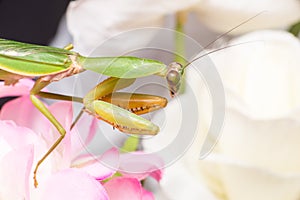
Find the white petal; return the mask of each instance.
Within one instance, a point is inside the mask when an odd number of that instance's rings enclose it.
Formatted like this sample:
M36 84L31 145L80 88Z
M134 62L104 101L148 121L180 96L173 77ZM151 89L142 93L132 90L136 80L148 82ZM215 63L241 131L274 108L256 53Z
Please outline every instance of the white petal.
M204 0L199 4L198 9L199 19L213 29L218 31L223 32L227 31L236 26L240 24L249 18L254 16L262 12L259 16L236 29L236 30L231 33L235 34L247 32L259 29L274 28L283 28L292 24L298 21L300 17L300 2L296 0L255 0L257 1L249 0L242 0L238 1L232 0Z
M223 154L240 161L275 171L280 172L300 172L300 162L298 158L300 157L300 147L299 143L300 139L300 121L289 118L270 120L255 120L234 110L228 110L222 137L219 142L218 145Z
M257 31L245 35L231 42L231 44L235 44L253 41L253 42L234 47L212 54L212 59L218 68L226 89L226 100L227 106L225 126L222 133L222 137L218 144L219 150L224 154L236 160L275 171L280 172L299 172L300 168L299 155L300 149L298 143L296 142L300 140L299 130L300 132L299 113L300 101L299 90L300 84L298 76L300 72L299 64L300 44L299 40L288 33L281 31Z
M246 35L233 41L231 44L238 43L253 42L226 49L213 54L211 56L219 71L225 86L227 108L226 109L226 119L220 140L217 147L214 151L226 156L226 159L208 160L199 163L205 163L205 168L201 168L196 156L201 146L201 141L194 142L193 148L187 157L187 164L195 175L203 170L209 185L219 197L231 199L296 199L300 189L300 164L299 160L300 150L298 143L300 139L299 106L299 79L295 77L300 73L299 62L300 45L298 39L285 32L279 31L258 31Z
M284 199L287 200L294 200L299 197L300 189L300 174L293 174L275 173L271 171L261 168L256 167L239 162L227 159L226 157L220 156L212 155L204 161L199 164L206 173L206 178L215 177L215 173L219 174L219 179L215 179L215 181L219 181L219 183L223 185L223 188L226 193L227 198L231 200L241 200L239 199L248 200L267 200L265 199L280 200Z
M199 0L175 0L171 1L151 0L129 0L125 1L121 0L112 0L108 1L100 0L78 0L70 3L67 13L67 21L69 30L74 38L75 46L79 52L87 54L93 50L106 40L122 32L138 28L158 26L161 26L163 22L163 17L168 14L181 10L186 9L197 2ZM133 46L145 45L153 36L152 34L148 35L135 35L132 33L123 38L123 37L118 38L119 41L111 41L113 46L110 53L113 53L119 49L126 49L126 46L135 47Z
M281 31L276 31L266 30L264 31L259 31L247 34L237 39L233 40L230 44L235 44L248 42L248 43L222 50L211 55L213 61L217 67L221 75L225 87L238 96L248 106L245 108L254 118L265 119L285 116L300 106L300 94L299 96L300 82L298 76L300 69L298 64L300 61L300 43L298 39L287 32ZM227 104L231 107L235 107L234 99L229 92Z
M208 200L216 200L216 198L208 189L204 183L203 180L197 179L197 175L196 177L194 173L193 175L182 162L183 161L178 161L171 166L167 167L164 174L163 179L158 183L154 183L149 180L146 180L146 186L151 188L150 189L154 194L156 199L165 199L180 200L184 199L195 200L203 199Z

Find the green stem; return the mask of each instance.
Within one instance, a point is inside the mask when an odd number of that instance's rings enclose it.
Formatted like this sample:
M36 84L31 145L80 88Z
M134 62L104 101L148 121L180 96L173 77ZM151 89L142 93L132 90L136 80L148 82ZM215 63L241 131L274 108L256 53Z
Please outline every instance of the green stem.
M138 148L138 146L140 141L138 137L134 136L129 136L124 143L121 149L121 151L122 153L133 152L137 150Z
M186 61L185 62L184 56L185 58L185 46L184 30L184 25L186 21L186 12L182 11L183 12L178 12L176 15L176 25L175 30L176 28L175 39L175 50L176 52L175 57L175 61L184 65Z

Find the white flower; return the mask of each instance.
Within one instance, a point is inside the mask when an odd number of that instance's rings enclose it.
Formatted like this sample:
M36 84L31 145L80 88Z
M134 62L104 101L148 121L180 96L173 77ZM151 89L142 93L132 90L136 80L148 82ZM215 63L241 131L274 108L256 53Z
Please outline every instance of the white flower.
M191 11L195 11L199 17L199 20L216 31L221 32L225 32L260 13L260 15L239 27L229 34L238 34L260 29L273 28L285 28L300 20L300 2L297 0L285 0L275 1L271 0L255 1L244 0L240 1L228 0L175 0L171 1L153 0L126 0L128 1L116 0L107 1L101 0L79 0L70 3L67 12L67 23L69 31L73 37L76 50L84 54L88 54L108 39L121 33L139 28L152 27L165 27L164 16L186 10ZM156 32L147 32L141 36L140 32L131 32L116 38L114 42L110 41L109 45L105 46L105 53L113 53L117 54L127 49L131 50L138 46L147 44L153 37Z
M243 33L251 31L260 29L275 28L285 28L300 20L300 2L297 0L255 0L257 1L249 0L242 0L238 1L232 0L202 0L198 5L198 11L199 19L203 22L208 26L217 31L221 32L225 32L246 20L262 12L264 12L258 16L245 24L241 26L232 33L235 34Z
M191 169L191 173L205 178L209 186L220 199L241 200L264 200L268 199L277 200L295 200L299 198L300 192L300 120L299 116L300 96L300 66L300 41L287 32L266 30L250 33L232 41L231 44L252 41L254 42L237 46L212 54L211 58L217 67L224 84L226 95L226 119L221 138L212 154L202 161L197 160L201 146L201 141L195 143L194 150L189 153L186 159L187 167Z
M106 40L123 32L139 28L150 27L161 27L163 23L163 17L168 14L171 14L177 11L187 9L200 0L175 0L171 1L153 0L129 0L125 1L121 0L112 0L108 1L102 0L79 0L70 3L67 13L67 20L69 31L73 37L75 46L80 53L89 53ZM118 50L128 46L130 47L134 47L139 44L146 44L154 36L151 34L147 36L135 35L132 33L129 38L125 37L117 38L113 47L109 46L112 49L106 49L105 52L111 51L113 53Z

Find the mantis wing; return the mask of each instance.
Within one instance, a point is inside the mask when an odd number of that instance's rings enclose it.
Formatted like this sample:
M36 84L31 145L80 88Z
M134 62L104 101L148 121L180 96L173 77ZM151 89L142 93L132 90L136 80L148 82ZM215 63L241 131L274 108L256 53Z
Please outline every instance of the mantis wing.
M66 70L70 67L72 62L69 55L75 55L75 53L70 51L58 48L37 45L18 42L4 39L0 39L0 68L2 70L20 75L29 76L40 76L58 73Z

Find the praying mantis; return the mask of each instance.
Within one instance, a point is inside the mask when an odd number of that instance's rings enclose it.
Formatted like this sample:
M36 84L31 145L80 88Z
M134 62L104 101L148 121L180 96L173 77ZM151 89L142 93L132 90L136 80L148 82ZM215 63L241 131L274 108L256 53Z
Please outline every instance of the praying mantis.
M132 57L85 57L75 52L71 51L74 46L68 45L63 49L52 47L23 43L4 39L0 39L0 80L4 80L6 85L13 85L23 78L37 78L35 83L30 92L30 98L35 107L50 121L60 134L60 136L39 161L36 166L34 172L34 184L36 188L38 184L36 176L38 169L41 164L60 143L65 136L66 131L37 96L54 99L76 101L83 103L85 111L106 122L123 132L131 134L150 135L156 135L159 131L159 127L138 115L150 112L165 107L167 103L166 99L158 96L142 94L132 94L128 101L128 94L115 91L131 86L136 78L155 74L159 76L166 77L172 95L175 95L178 90L180 82L180 75L183 73L181 64L173 63L168 66L158 61L147 59ZM85 97L80 98L44 92L40 91L52 82L83 72L87 69L110 77L94 87Z

